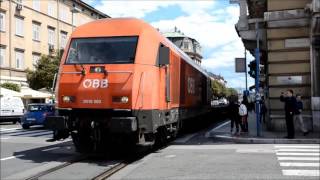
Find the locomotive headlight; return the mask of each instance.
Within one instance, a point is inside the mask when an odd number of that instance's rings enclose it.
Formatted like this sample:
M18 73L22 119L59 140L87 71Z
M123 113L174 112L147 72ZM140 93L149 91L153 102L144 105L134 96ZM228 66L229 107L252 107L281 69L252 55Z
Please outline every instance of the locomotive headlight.
M122 98L121 96L121 102L124 103L128 103L129 99L127 96L123 96Z
M62 101L66 103L69 103L74 101L74 97L72 96L62 96Z
M113 96L112 98L112 102L117 103L128 103L129 99L127 96Z

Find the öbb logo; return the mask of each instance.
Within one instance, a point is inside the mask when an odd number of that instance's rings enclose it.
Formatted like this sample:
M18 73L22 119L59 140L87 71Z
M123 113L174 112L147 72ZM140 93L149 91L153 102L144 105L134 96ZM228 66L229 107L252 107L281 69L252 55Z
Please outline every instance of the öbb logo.
M84 88L107 88L108 86L108 80L106 79L88 79L84 80L82 84Z

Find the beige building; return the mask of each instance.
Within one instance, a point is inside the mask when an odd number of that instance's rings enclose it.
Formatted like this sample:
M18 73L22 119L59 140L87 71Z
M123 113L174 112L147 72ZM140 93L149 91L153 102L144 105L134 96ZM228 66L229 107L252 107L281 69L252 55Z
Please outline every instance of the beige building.
M196 40L192 38L187 36L175 27L173 31L163 32L162 34L166 37L172 42L189 56L195 62L199 65L200 65L202 61L201 48L200 43Z
M263 87L268 109L268 128L275 130L281 130L285 129L284 112L284 105L279 99L280 93L284 92L288 89L292 89L296 95L298 92L303 98L304 110L303 114L305 119L309 125L309 129L320 130L320 25L320 0L230 0L230 2L239 3L240 7L240 16L236 28L246 48L253 54L257 39L255 25L258 23L260 36L259 40L261 49L261 64L265 65L262 81Z
M21 84L26 84L26 75L25 71L27 68L32 69L39 59L41 55L46 55L54 53L64 48L70 35L75 27L94 20L104 18L109 18L109 16L97 10L80 0L0 0L0 83L7 82L11 82Z

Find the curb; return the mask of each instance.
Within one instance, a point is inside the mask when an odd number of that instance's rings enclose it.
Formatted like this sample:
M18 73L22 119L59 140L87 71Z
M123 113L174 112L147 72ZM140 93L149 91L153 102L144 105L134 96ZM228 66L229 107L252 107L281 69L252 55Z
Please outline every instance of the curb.
M287 139L279 138L281 139L267 138L249 138L237 137L233 137L221 135L212 135L207 137L215 139L229 142L242 143L262 144L302 144L320 144L320 139Z

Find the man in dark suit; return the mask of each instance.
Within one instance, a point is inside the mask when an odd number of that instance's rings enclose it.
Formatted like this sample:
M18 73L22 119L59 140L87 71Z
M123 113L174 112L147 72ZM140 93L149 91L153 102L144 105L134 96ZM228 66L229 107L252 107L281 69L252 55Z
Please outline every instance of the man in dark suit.
M287 131L287 136L284 138L293 139L294 137L294 120L293 122L294 113L296 109L296 99L293 95L293 90L289 89L288 89L285 95L282 91L280 98L281 101L285 103L285 115Z

